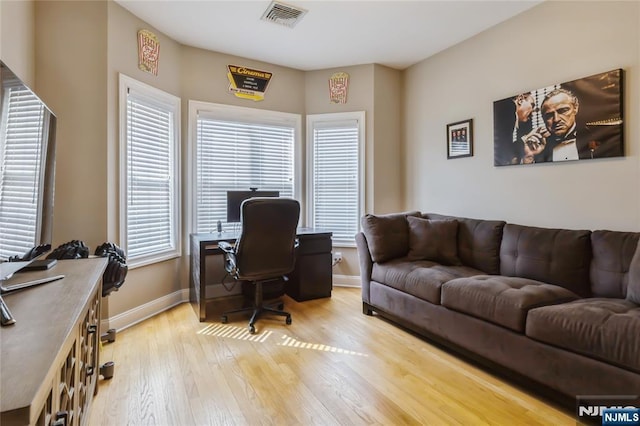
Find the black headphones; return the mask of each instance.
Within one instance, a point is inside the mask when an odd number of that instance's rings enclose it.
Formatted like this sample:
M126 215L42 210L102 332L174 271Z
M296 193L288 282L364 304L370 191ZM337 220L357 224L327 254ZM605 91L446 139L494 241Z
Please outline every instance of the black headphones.
M103 287L102 296L105 297L113 291L117 291L124 283L128 271L128 267L126 263L126 256L123 250L115 244L109 242L105 242L96 248L95 255L97 256L109 258L109 262L103 275Z
M56 259L60 260L65 259L73 259L88 258L89 254L89 248L82 241L76 240L71 241L61 245L52 251L47 257L47 259Z

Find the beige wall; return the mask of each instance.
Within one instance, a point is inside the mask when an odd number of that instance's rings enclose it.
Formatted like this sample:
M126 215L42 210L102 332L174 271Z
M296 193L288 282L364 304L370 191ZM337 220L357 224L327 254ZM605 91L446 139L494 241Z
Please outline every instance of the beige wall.
M367 161L373 167L368 167L369 180L373 182L373 194L370 190L368 194L367 212L382 213L398 212L402 207L404 199L402 184L402 138L401 134L402 100L401 72L381 65L375 65L373 94L374 98L373 147L373 152L368 152Z
M0 1L0 57L22 81L35 91L36 73L35 60L36 48L34 39L35 35L34 24L35 26L35 10L34 3L29 1Z
M191 100L233 105L245 107L299 114L304 114L304 72L297 70L240 57L214 52L186 46L182 46L181 53L182 73L181 88L183 100L183 107ZM229 92L229 82L227 76L227 68L229 64L240 65L274 73L263 101L253 101L239 98Z
M57 126L56 174L53 247L74 239L82 240L93 248L107 239L107 125L107 51L106 2L82 2L49 1L36 3L35 13L37 30L35 34L37 79L38 93L58 117Z
M638 231L640 227L639 173L640 127L639 115L640 49L640 2L546 2L477 36L414 66L406 71L404 110L406 139L405 172L406 208L472 217L504 219L513 222L540 226ZM625 157L621 158L527 166L493 167L493 102L523 91L587 76L616 68L625 70ZM445 124L474 118L474 157L446 160ZM527 45L536 48L530 54Z

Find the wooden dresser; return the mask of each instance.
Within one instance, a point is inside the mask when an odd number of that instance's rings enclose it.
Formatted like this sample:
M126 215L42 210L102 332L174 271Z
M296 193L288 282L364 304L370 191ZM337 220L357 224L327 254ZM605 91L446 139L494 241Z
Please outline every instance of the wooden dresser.
M101 290L102 276L108 261L107 257L72 260L60 260L51 270L15 274L8 284L63 274L63 279L3 296L17 323L0 329L0 421L1 426L18 425L37 425L48 426L85 425L88 421L88 413L93 397L97 392L99 368Z

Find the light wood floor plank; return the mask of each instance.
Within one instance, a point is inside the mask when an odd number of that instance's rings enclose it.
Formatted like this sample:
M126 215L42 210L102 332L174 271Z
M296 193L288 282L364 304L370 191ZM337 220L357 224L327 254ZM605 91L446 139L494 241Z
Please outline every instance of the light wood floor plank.
M262 319L257 323L258 334L250 335L247 330L248 317L234 316L229 324L219 324L217 313L211 314L207 322L200 323L190 305L183 304L118 334L116 342L102 346L101 361L116 361L115 378L101 381L98 396L94 399L89 424L93 426L150 425L443 425L576 425L573 415L477 367L382 319L362 315L359 289L335 288L331 298L298 303L285 297L285 309L292 313L293 323L287 327L282 318Z

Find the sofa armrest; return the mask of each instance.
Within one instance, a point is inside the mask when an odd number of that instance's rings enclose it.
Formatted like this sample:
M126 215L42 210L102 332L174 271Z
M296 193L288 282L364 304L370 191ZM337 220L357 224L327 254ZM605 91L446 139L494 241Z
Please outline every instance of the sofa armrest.
M355 236L359 261L361 282L362 294L362 301L368 303L370 302L370 283L372 272L373 263L365 235L361 231Z

